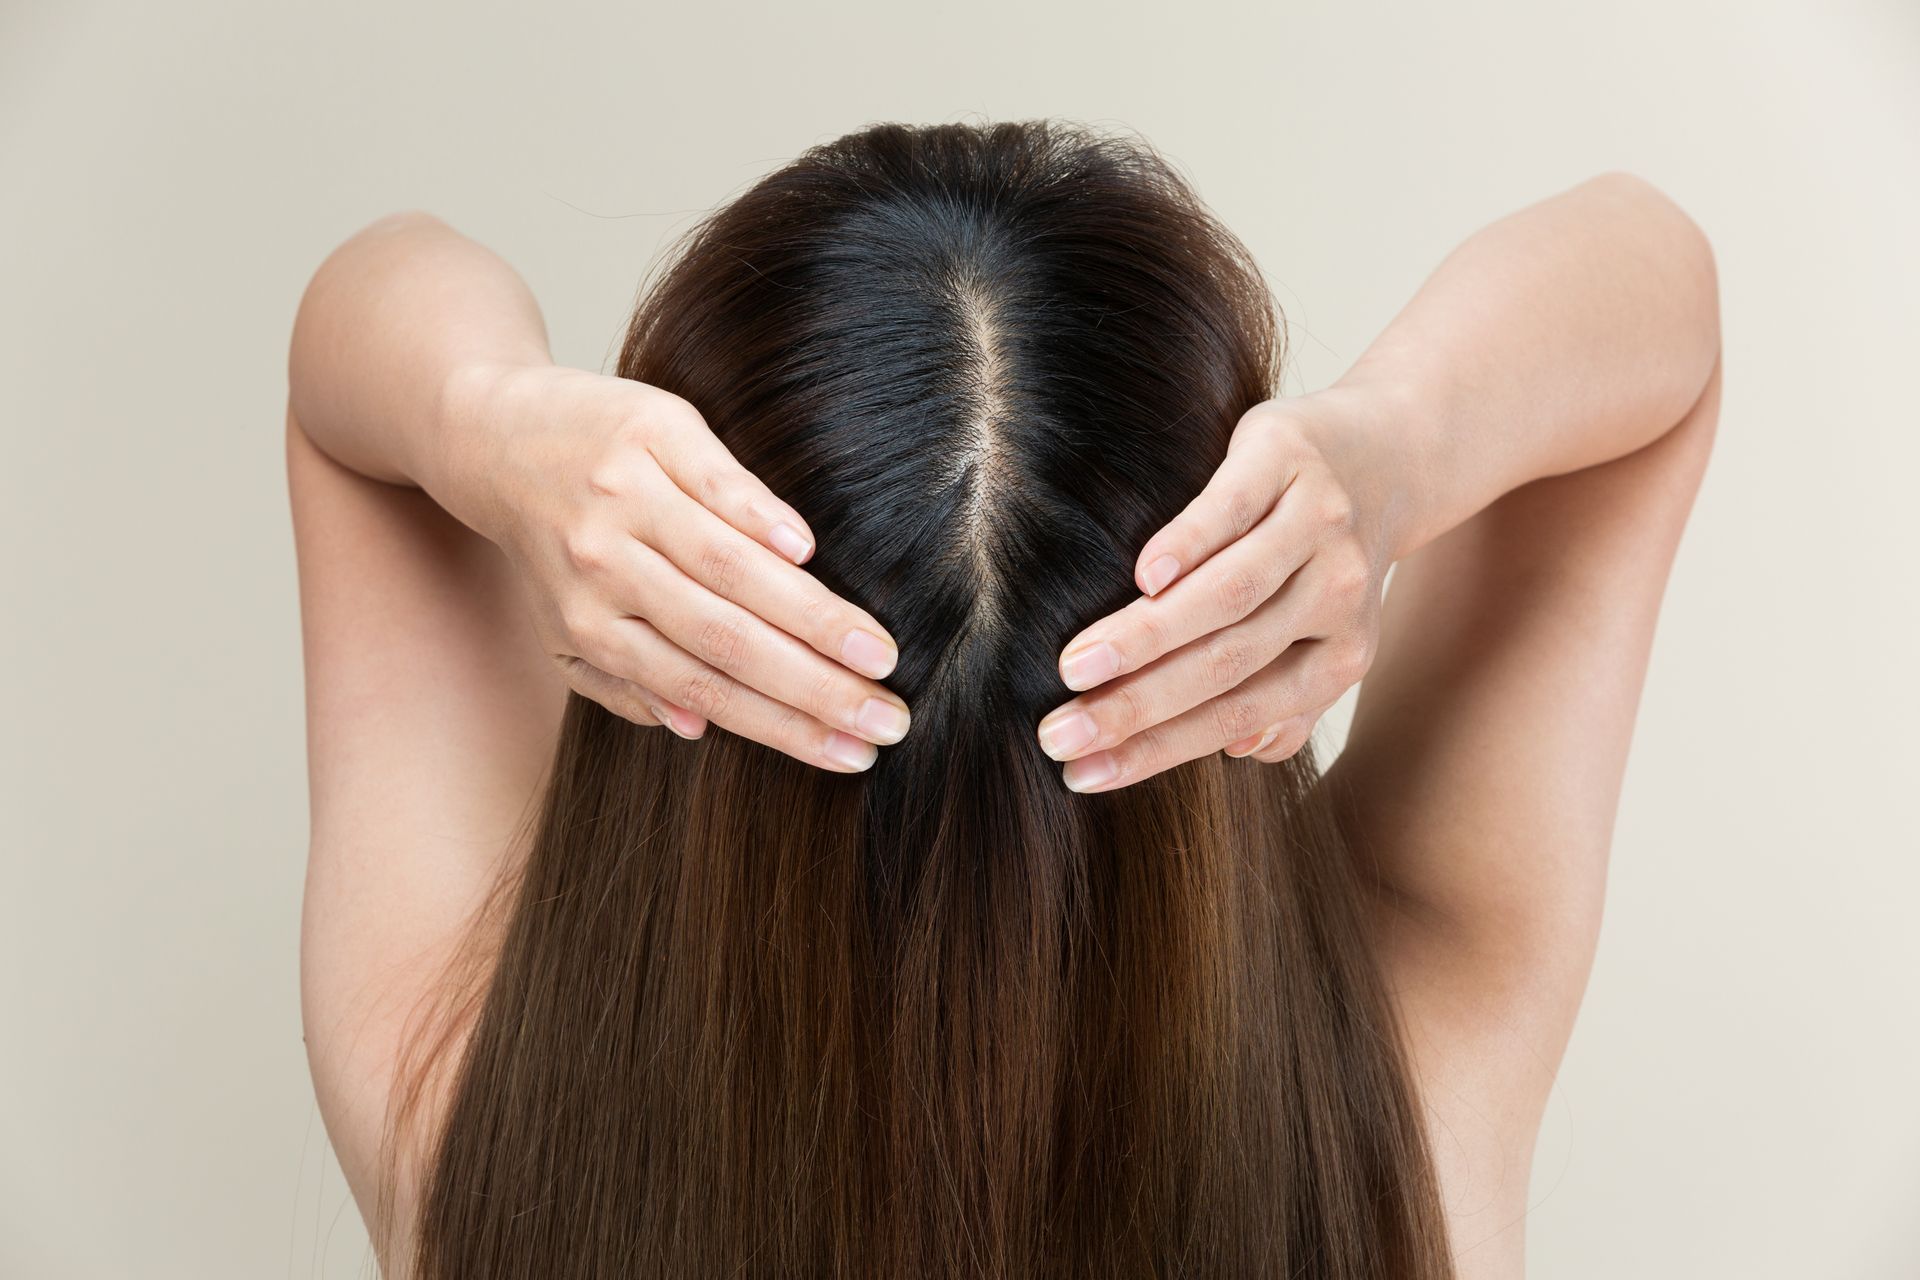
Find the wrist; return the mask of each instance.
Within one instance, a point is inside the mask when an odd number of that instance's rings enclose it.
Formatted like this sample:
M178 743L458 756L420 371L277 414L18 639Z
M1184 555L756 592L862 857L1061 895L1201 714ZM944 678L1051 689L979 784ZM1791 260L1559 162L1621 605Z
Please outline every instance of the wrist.
M527 371L538 367L530 361L467 360L451 366L440 382L433 413L432 456L423 469L422 485L443 508L470 528L498 544L503 536L503 520L511 505L504 488L511 474L509 450L514 438L510 400L513 385Z
M1387 380L1344 379L1334 385L1293 402L1304 415L1308 436L1343 478L1361 516L1360 522L1379 562L1387 565L1412 553L1432 537L1435 426L1429 408L1406 385Z

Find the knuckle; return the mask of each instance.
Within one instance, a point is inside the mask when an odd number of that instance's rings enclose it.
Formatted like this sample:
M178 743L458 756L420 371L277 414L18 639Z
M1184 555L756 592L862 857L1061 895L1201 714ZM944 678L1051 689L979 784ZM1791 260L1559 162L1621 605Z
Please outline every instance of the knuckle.
M658 405L629 406L619 415L608 436L609 455L625 452L649 452L659 428L669 424L669 416L663 413Z
M828 669L820 672L812 679L804 696L802 707L825 720L827 713L842 703L840 678L833 670Z
M1379 640L1377 628L1369 625L1361 631L1355 641L1360 663L1364 669L1369 669L1377 656L1379 648Z
M642 723L650 722L643 709L632 695L630 686L611 678L597 667L577 657L562 657L559 662L564 678L573 692L621 718Z
M1323 494L1320 500L1318 515L1323 528L1331 532L1344 532L1352 527L1355 514L1351 497L1342 489L1336 487Z
M1136 667L1165 651L1168 635L1166 626L1153 602L1141 599L1122 610L1121 625L1112 628L1107 640L1126 662Z
M1227 526L1232 537L1237 539L1251 529L1257 517L1257 505L1251 493L1243 487L1235 486L1216 497L1214 504L1218 513Z
M1234 636L1217 634L1205 643L1202 654L1206 675L1215 688L1224 688L1238 685L1253 667L1254 655L1249 645Z
M596 531L582 528L569 531L562 539L562 549L568 563L574 570L583 574L596 574L606 568L611 558L611 548L606 538Z
M578 657L566 654L555 654L554 659L564 681L573 692L590 700L598 700L598 684L600 672L589 663Z
M1303 749L1311 734L1311 724L1304 721L1290 723L1280 731L1274 742L1264 751L1259 753L1262 759L1270 763L1275 763L1293 757Z
M806 740L809 729L809 717L797 709L789 706L782 706L773 712L771 729L767 736L768 745L776 745L796 743Z
M616 647L611 629L598 622L585 624L572 638L573 647L596 671L611 675L618 669L624 677L632 663L631 657L623 653Z
M804 632L809 635L823 636L835 631L842 632L851 629L851 623L837 626L839 610L835 602L810 592L804 596L799 605L799 621Z
M641 698L629 692L623 691L604 698L596 699L610 711L624 719L638 725L649 726L658 723Z
M737 505L742 489L742 478L731 470L708 470L701 474L696 484L700 501L710 509L725 510Z
M700 555L700 569L702 581L718 594L731 595L740 583L746 567L746 558L739 544L727 539L716 539L705 546Z
M646 414L635 421L641 431L645 432L652 428L680 432L709 430L707 423L694 405L685 398L657 387L649 386L650 396Z
M1239 569L1224 574L1216 584L1216 598L1223 611L1235 618L1246 617L1264 598L1264 582L1259 574L1251 570Z
M624 449L614 448L605 453L592 464L587 476L588 489L595 495L605 497L618 497L627 494L633 487L634 476L631 455Z
M1285 420L1285 415L1274 401L1268 400L1256 404L1243 413L1236 428L1236 435L1241 432L1258 435L1277 431Z
M685 674L678 680L673 701L711 721L723 714L731 700L731 682L719 673L709 669L698 669Z
M559 614L560 625L566 639L578 647L585 646L598 639L598 625L594 614L584 602L572 602L561 607Z
M1334 659L1333 670L1336 681L1344 687L1357 683L1365 676L1371 665L1370 647L1364 644L1348 644L1337 650Z
M1162 761L1170 757L1169 745L1162 730L1156 727L1142 730L1111 750L1117 773L1117 779L1123 782L1132 782L1156 772L1162 767Z
M1107 741L1129 738L1149 726L1150 706L1136 684L1124 683L1113 686L1102 695L1098 712L1094 718L1100 729L1100 739Z
M696 641L696 654L708 663L721 668L734 668L745 655L747 644L746 630L735 620L724 616L708 620L700 627Z
M1331 591L1343 599L1356 599L1366 596L1371 578L1370 570L1363 556L1354 553L1340 556L1330 569L1329 586Z
M1228 742L1241 740L1261 730L1261 711L1250 699L1240 696L1224 696L1211 703L1211 713L1216 731Z

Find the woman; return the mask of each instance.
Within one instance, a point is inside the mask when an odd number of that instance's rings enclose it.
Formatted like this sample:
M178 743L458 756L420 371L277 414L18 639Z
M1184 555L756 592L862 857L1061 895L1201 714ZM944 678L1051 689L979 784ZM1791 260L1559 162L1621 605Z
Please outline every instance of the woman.
M1146 148L1055 124L875 128L806 154L712 217L639 305L613 378L552 367L537 307L507 267L429 217L389 218L348 241L317 273L295 325L288 438L307 653L314 828L302 959L308 1047L326 1123L390 1274L453 1276L1518 1276L1530 1149L1594 948L1612 818L1661 591L1715 429L1718 315L1711 250L1686 215L1641 181L1609 175L1510 216L1462 244L1337 386L1277 400L1277 318L1245 251ZM1365 673L1348 746L1323 775L1303 748L1317 716Z

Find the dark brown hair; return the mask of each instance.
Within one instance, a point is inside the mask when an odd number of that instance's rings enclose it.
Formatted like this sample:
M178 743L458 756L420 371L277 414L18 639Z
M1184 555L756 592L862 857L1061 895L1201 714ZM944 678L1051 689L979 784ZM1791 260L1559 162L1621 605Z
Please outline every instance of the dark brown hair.
M878 126L815 149L760 182L697 228L633 317L618 371L691 400L742 462L806 515L819 539L812 572L890 628L902 654L890 684L913 707L913 731L862 775L825 773L717 729L690 743L571 700L531 855L502 888L468 998L444 1024L445 1122L429 1132L412 1259L422 1280L552 1277L1371 1277L1422 1280L1451 1274L1417 1105L1362 924L1364 885L1305 754L1279 767L1215 755L1110 794L1072 795L1035 741L1037 719L1068 696L1054 665L1065 639L1133 596L1133 555L1217 467L1240 412L1273 393L1282 345L1272 304L1248 255L1148 147L1066 125Z

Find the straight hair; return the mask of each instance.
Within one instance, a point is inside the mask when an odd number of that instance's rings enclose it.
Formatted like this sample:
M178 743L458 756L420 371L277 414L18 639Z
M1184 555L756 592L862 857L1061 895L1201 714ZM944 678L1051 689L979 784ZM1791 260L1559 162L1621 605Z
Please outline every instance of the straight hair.
M814 149L756 184L693 230L633 315L617 372L685 396L742 462L805 515L819 539L813 574L881 620L900 643L891 686L913 708L913 730L862 775L828 773L717 728L690 742L571 697L529 854L505 876L403 1087L394 1126L421 1144L418 1221L395 1225L418 1280L554 1277L1291 1278L1437 1280L1452 1274L1415 1092L1364 925L1368 888L1308 751L1276 766L1214 754L1109 794L1073 795L1035 741L1039 717L1067 697L1055 664L1065 640L1132 598L1135 552L1207 482L1242 411L1275 393L1284 334L1257 267L1172 167L1139 140L1034 123L870 128Z

